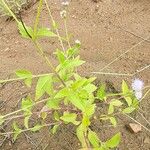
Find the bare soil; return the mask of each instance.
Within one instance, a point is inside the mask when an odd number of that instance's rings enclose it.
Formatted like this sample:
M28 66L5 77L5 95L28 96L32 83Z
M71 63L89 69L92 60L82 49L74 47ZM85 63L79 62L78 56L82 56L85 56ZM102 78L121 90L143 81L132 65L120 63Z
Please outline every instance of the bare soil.
M147 86L150 85L150 69L148 68L139 73L138 73L133 76L118 76L94 74L91 72L97 72L101 71L106 72L112 72L129 74L134 73L146 66L150 65L150 37L150 15L150 0L95 0L72 0L69 8L68 31L73 34L73 40L79 39L82 43L81 58L87 62L80 70L80 73L85 76L89 76L93 75L97 76L97 83L103 82L107 82L111 90L119 90L122 79L127 80L130 85L133 78L141 78ZM15 70L22 69L26 69L31 71L35 74L51 72L47 66L40 58L36 52L33 44L29 41L21 38L18 32L15 21L6 21L4 18L0 18L0 79L13 78ZM56 135L49 135L46 128L35 134L28 133L24 134L14 143L11 142L11 138L3 139L3 137L0 141L2 144L0 149L5 150L23 150L30 149L37 150L35 149L43 150L76 150L80 147L77 139L71 126L67 126L58 131ZM122 135L122 141L118 149L121 150L150 150L150 133L142 129L142 132L135 134L131 133L124 126L132 121L124 117L120 117L118 120L119 124L117 128L111 128L96 121L92 124L92 128L97 131L101 139L105 140L118 131L121 131ZM1 93L0 97L1 107L0 112L3 113L10 112L17 109L20 101L24 97L30 92L30 89L26 89L21 82L12 82L8 84L1 85L0 89ZM47 55L52 60L53 64L57 64L55 57L52 54L58 46L56 39L43 39L41 41ZM59 14L61 10L60 0L56 0L49 3L51 7L53 15L60 25L60 31L64 36L64 26ZM32 25L36 14L37 3L21 14L26 25ZM150 122L150 94L141 103L141 108L146 119ZM48 19L48 13L45 6L40 20L41 20L41 26L45 26L50 27L50 22ZM140 122L148 128L150 128L145 120L136 112L133 116ZM115 59L117 59L110 66L106 66ZM10 128L10 124L8 123L5 129ZM119 56L124 53L126 53L120 57ZM102 105L98 108L101 109Z

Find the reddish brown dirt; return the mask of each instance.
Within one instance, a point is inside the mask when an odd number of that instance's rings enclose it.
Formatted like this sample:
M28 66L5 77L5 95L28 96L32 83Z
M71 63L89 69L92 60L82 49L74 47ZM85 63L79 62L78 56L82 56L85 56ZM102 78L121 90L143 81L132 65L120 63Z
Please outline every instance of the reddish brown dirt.
M94 72L102 71L107 72L126 73L130 74L150 64L150 39L147 40L136 46L135 45L150 35L150 1L148 0L101 0L97 2L93 2L92 0L73 0L69 8L69 13L68 26L69 32L73 34L72 44L77 38L82 42L81 56L87 63L81 68L80 73L87 76L91 75ZM0 20L0 79L4 79L13 77L12 73L18 69L26 69L30 70L35 74L49 72L49 69L43 61L40 58L36 52L33 44L29 41L21 38L18 32L15 21L6 22L3 17ZM1 149L6 150L44 149L47 145L47 150L55 149L56 150L74 150L78 149L78 142L71 127L68 126L67 128L63 127L55 136L48 135L47 130L43 130L39 133L33 134L27 134L32 138L27 140L26 136L22 135L20 139L15 143L13 145L8 139L3 144ZM122 141L119 147L119 150L146 150L150 149L150 134L143 129L141 133L135 134L130 133L124 126L126 124L133 121L125 118L120 118L119 121L120 126L115 129L106 126L101 127L99 123L93 122L92 128L98 132L100 137L104 140L108 138L120 129L122 133ZM1 102L6 101L5 105L1 108L1 112L9 112L15 109L16 103L30 91L19 82L14 82L1 87L1 96L0 98ZM150 72L149 68L132 77L122 76L96 75L99 82L109 81L118 91L122 79L127 80L129 84L133 78L137 77L142 79L146 86L150 84L149 76ZM55 58L52 54L58 46L56 39L41 39L45 52L50 58L55 65L57 63ZM56 2L51 2L50 5L52 9L53 15L60 24L60 30L63 35L64 28L59 14L61 9L59 0L54 1ZM28 25L32 25L36 14L37 5L35 5L22 14L24 22ZM150 102L147 96L141 103L141 107L147 120L150 121ZM45 6L41 18L41 25L49 27L50 23L48 19L48 13ZM131 50L105 69L101 70L113 60L131 48ZM135 114L136 119L146 126L149 127L139 114ZM146 138L149 142L144 142Z

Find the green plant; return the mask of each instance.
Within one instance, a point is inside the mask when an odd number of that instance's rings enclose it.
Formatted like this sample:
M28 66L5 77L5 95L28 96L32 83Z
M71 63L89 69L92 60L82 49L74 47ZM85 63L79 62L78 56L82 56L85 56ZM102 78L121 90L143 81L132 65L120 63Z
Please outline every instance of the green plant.
M0 81L0 83L16 80L23 80L27 87L32 87L32 81L34 78L38 78L36 85L35 91L35 95L33 96L28 95L26 98L22 99L21 107L19 110L0 116L0 126L7 120L23 117L24 119L24 127L21 129L15 120L12 125L13 131L8 133L13 135L14 142L22 132L30 131L33 132L39 131L42 128L48 126L52 127L50 131L54 134L61 125L69 124L73 124L76 128L76 134L81 144L82 149L108 150L117 147L120 142L121 133L117 133L111 138L105 142L101 141L96 132L91 129L90 126L92 123L94 115L97 119L98 117L97 121L103 120L108 121L115 127L117 126L117 115L127 115L131 113L138 108L139 101L135 95L133 90L130 89L125 81L122 82L121 93L107 93L106 91L105 84L98 87L94 84L95 77L86 78L79 75L77 68L86 62L82 60L81 61L79 53L81 43L77 40L73 46L70 43L70 37L68 33L67 26L67 8L66 4L64 5L64 9L61 13L61 17L64 19L66 37L61 37L58 30L58 25L55 21L51 13L50 9L46 0L45 1L46 6L49 13L52 24L51 29L44 27L39 27L39 19L42 9L43 4L43 0L40 0L35 21L33 28L26 25L22 20L18 20L7 4L3 0L4 8L13 16L17 23L19 31L22 36L23 37L32 41L36 48L37 52L50 68L51 72L47 74L41 75L33 75L30 71L26 70L19 70L15 72L18 78L14 79ZM42 47L39 42L39 39L44 37L55 38L59 40L61 47L56 50L54 54L59 62L58 66L54 66L45 54ZM107 113L97 116L96 109L98 107L97 103L104 103L108 109ZM30 118L38 113L38 117L42 120L32 127L30 124ZM40 112L34 112L34 108L39 106L39 104L43 104L43 107ZM47 118L49 117L49 111L53 117L52 122L47 122ZM67 49L64 45L64 42L68 44ZM1 133L1 135L5 135L5 133Z

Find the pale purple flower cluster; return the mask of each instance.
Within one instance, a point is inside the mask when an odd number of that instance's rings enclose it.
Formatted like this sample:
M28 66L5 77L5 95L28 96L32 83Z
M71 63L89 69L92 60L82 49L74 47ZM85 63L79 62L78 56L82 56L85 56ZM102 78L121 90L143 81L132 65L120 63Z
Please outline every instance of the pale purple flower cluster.
M67 6L69 5L69 1L67 0L63 0L61 4L66 7Z
M143 94L142 95L142 91L144 86L144 82L143 81L139 79L135 79L132 83L132 88L134 91L136 97L139 101L141 99Z

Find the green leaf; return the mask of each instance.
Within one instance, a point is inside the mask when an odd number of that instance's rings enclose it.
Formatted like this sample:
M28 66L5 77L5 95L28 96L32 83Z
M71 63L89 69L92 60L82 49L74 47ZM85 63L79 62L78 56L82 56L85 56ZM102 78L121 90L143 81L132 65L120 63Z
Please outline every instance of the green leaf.
M69 90L69 88L64 88L62 89L56 94L54 98L57 98L55 99L59 98L63 98L67 96L68 96Z
M57 121L61 120L60 119L60 117L57 111L55 111L54 114L54 119Z
M114 106L110 104L108 110L108 114L112 114L114 111Z
M37 36L37 38L50 37L56 37L57 35L51 31L50 30L49 28L39 28L37 32L36 38Z
M100 140L99 139L96 133L92 131L89 129L88 136L88 138L93 147L95 148L99 147Z
M108 118L110 119L110 121L115 128L117 124L117 123L116 119L117 118L113 117Z
M21 105L21 109L23 109L25 111L30 112L32 108L33 104L33 102L30 97L27 97L23 99Z
M32 28L27 26L24 24L24 25L27 31L26 33L26 31L25 30L21 22L20 23L19 21L18 26L19 31L23 38L30 38L29 35L28 36L27 32L31 35L30 36L33 37L33 29Z
M64 112L63 116L62 116L59 118L67 123L74 123L72 124L77 125L81 122L77 121L76 122L77 114L73 113Z
M80 88L86 83L87 79L83 78L81 78L81 79L76 81L72 84L72 88L75 90L79 89Z
M103 83L103 85L101 85L97 91L97 92L96 96L102 101L106 99L106 93L105 89L106 91L106 87Z
M79 52L79 47L75 46L67 50L67 56L70 57L76 56Z
M82 126L86 129L89 125L90 127L91 121L90 123L90 118L88 116L84 115L82 121Z
M84 113L88 116L90 117L94 114L96 106L95 104L91 104L93 105L89 105L85 108L85 112Z
M66 60L63 64L58 66L56 70L58 71L62 69L63 71L64 69L67 70L65 69L70 70L76 67L80 66L84 63L86 62L84 61L79 59L79 57L77 57L75 58L70 60Z
M121 106L123 103L118 100L114 100L114 98L110 103L111 105L116 106Z
M0 115L0 127L4 122L5 121L3 116Z
M60 64L63 64L65 62L66 58L64 54L64 52L63 52L58 49L57 49L55 53L53 54L57 54L56 55L58 59Z
M29 129L33 132L39 131L43 126L39 124L35 125L33 128Z
M59 105L60 99L51 99L51 98L47 101L46 106L47 106L51 109L58 109L59 107Z
M31 87L32 81L32 73L30 71L26 70L18 70L17 72L16 70L16 75L21 78L26 80L24 80L24 81L27 86L30 87Z
M82 124L81 125L80 124L76 130L76 133L78 138L82 145L82 147L86 147L86 142L84 136L84 132L85 132L83 127Z
M30 115L28 116L26 116L24 120L24 126L28 129L29 128L28 124L29 124Z
M50 95L52 92L52 76L51 75L49 76L44 76L39 78L37 83L36 90L36 94L35 99L37 100L41 97L42 97L44 93L46 93Z
M123 79L122 84L122 91L124 95L128 94L129 93L129 89L127 84Z
M21 134L22 131L18 126L16 122L13 122L13 126L14 132L13 139L15 142L19 134Z
M52 134L55 134L57 132L59 125L54 125L54 126L51 130Z
M94 84L90 84L86 85L83 89L87 91L89 94L94 92L97 88Z
M106 142L107 147L112 148L114 148L118 146L120 142L121 136L121 135L122 134L118 133L111 138L111 139Z
M72 90L70 90L68 94L68 98L71 103L76 107L81 110L84 111L86 106L82 101L82 99L80 99L77 93Z
M131 97L124 97L129 107L130 105L131 107L132 101Z
M134 107L129 107L125 108L122 112L126 114L128 114L132 113L135 109Z

